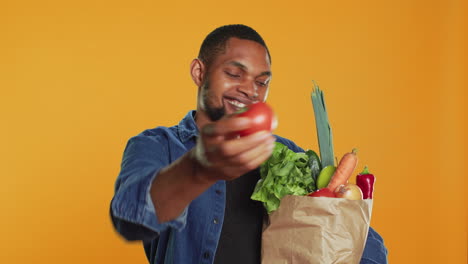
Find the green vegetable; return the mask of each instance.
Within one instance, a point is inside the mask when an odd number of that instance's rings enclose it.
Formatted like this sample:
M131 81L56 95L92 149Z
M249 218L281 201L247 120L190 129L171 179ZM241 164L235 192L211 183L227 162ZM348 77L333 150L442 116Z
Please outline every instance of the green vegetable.
M318 177L316 187L318 188L316 189L321 189L327 187L336 169L336 167L331 165L323 168Z
M309 162L308 163L311 170L311 175L315 185L315 183L317 180L318 175L319 175L322 168L320 160L317 154L312 150L307 150L306 153L309 158Z
M323 92L320 90L318 85L314 82L314 88L311 97L314 110L318 141L319 141L319 147L322 165L324 167L331 165L335 165L334 157L333 144L332 132L330 124L328 118Z
M261 179L259 180L251 197L252 200L262 201L269 214L279 207L280 201L285 195L306 195L316 190L315 186L315 182L311 174L311 170L309 166L309 156L305 153L296 153L281 143L276 142L272 156L260 166L260 171Z

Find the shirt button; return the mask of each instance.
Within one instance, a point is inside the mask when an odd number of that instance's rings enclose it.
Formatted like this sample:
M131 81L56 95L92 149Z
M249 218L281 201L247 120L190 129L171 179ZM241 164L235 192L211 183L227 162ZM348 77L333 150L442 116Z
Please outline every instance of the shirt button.
M204 252L203 256L206 260L207 259L210 257L210 253L208 252Z
M214 224L218 224L218 219L216 217L213 221Z
M216 190L216 192L215 190L216 194L220 195L221 193L222 195L222 191L220 190Z

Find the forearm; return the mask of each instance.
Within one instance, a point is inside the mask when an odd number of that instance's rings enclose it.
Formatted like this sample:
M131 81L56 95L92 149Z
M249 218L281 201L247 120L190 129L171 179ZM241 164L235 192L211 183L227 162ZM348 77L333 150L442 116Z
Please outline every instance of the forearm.
M161 170L153 182L150 191L151 198L154 205L157 217L159 222L166 222L177 218L190 203L197 197L211 186L216 181L204 180L200 179L216 178L214 177L204 177L202 176L213 173L207 169L202 167L194 158L191 151L189 151L173 163L165 168Z

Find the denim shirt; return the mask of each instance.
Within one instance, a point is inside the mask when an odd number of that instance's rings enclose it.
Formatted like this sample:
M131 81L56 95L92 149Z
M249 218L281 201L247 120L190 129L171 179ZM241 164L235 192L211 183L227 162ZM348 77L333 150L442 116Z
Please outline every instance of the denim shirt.
M189 204L176 219L163 223L159 222L150 195L151 184L158 174L159 170L170 164L194 147L198 131L194 118L195 111L190 111L178 125L170 127L159 127L145 131L129 140L125 149L121 166L121 170L115 184L115 193L111 203L111 218L116 230L127 240L142 240L150 264L189 264L193 263L208 264L213 263L224 220L226 182L221 180L217 182ZM370 228L361 264L387 264L387 252L382 239L374 230ZM291 141L276 135L277 140L296 152L304 151Z

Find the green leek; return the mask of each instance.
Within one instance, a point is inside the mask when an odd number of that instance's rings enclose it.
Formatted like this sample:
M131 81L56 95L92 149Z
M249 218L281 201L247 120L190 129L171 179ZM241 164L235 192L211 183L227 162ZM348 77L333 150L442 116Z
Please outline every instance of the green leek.
M311 95L315 118L319 147L321 159L322 167L323 168L330 165L335 165L335 160L333 147L333 143L332 130L328 118L324 96L323 92L316 83L317 82L313 81L314 87Z

